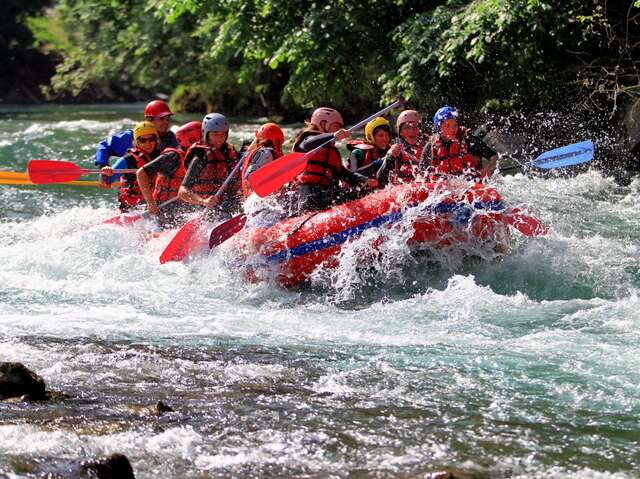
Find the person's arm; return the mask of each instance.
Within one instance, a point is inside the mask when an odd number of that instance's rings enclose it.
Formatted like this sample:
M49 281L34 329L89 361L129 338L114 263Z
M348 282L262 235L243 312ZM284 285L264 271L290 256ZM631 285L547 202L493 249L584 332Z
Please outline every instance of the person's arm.
M304 139L298 147L304 152L309 152L323 144L328 142L334 139L334 135L330 133L321 134L310 136Z
M109 166L109 158L112 156L122 157L128 149L132 148L133 144L133 134L132 130L127 130L122 132L100 142L95 155L95 164L100 168L107 166Z
M153 189L149 178L160 172L168 176L173 175L179 166L179 156L174 152L170 152L160 156L151 162L145 165L136 172L138 184L147 204L148 211L152 214L158 214L159 210L157 203L153 197Z
M419 168L421 172L426 172L429 167L430 167L431 163L431 144L430 139L427 139L424 145L421 156L419 160Z
M492 174L496 166L498 158L498 153L487 145L483 140L469 133L468 138L469 151L472 155L489 160L486 166L481 166L480 170L483 175L488 176Z
M245 174L245 179L246 181L251 174L270 162L273 161L274 157L271 150L266 148L262 148L255 153L247 170Z
M346 168L341 168L341 179L345 180L349 184L353 186L362 185L366 185L370 188L376 188L378 185L378 181L374 178L370 178L364 175L354 172L353 172Z

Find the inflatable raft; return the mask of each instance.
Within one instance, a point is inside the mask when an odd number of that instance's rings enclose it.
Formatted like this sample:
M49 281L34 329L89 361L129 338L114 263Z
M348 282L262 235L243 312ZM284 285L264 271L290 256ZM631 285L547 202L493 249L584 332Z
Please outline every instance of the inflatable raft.
M446 181L398 185L372 193L362 198L319 212L313 212L265 225L249 220L245 226L234 238L234 248L239 259L245 264L248 277L257 280L262 279L267 271L275 276L278 283L284 286L296 285L307 279L317 267L333 268L338 265L337 257L344 244L358 237L368 230L391 227L402 221L411 228L407 235L410 246L427 245L438 249L473 242L492 243L498 252L508 241L508 224L530 236L546 234L547 230L538 220L517 210L507 212L497 191L480 183L468 185L456 194Z

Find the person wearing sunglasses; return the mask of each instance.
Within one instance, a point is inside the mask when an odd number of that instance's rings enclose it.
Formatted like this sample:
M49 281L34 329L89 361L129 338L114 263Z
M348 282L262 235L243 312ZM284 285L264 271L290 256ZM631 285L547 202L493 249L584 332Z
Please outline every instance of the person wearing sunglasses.
M138 169L143 167L154 159L159 153L159 137L155 126L150 122L144 121L136 125L133 129L133 148L129 149L120 161L125 169ZM122 174L123 182L118 195L120 211L124 212L128 211L142 202L144 202L144 197L138 183L136 173ZM155 184L156 174L149 175L149 180L151 184ZM101 176L101 182L108 184L105 180L109 175L104 172Z
M123 157L128 150L134 146L133 141L133 130L126 130L100 142L96 151L95 158L95 164L109 177L102 185L106 187L119 179L120 175L112 175L109 161L112 156L119 157ZM158 134L160 150L170 147L176 148L179 146L175 134L170 130L172 113L167 103L161 100L155 100L148 103L145 108L143 113L145 120L153 124Z

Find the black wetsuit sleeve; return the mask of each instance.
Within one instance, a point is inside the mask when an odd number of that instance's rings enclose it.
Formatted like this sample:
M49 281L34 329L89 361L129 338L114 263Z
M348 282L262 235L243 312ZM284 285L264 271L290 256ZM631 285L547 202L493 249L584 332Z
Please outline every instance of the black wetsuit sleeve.
M481 139L474 135L470 134L467 136L468 148L469 152L473 155L482 158L490 159L492 156L497 155L497 152L491 148Z
M185 178L183 179L182 186L189 188L197 184L200 176L207 163L206 156L193 153L193 158L190 162ZM186 162L188 158L186 158L185 161Z
M303 140L299 146L300 150L304 152L308 152L312 150L325 143L327 143L334 138L333 134L328 133L310 136Z
M343 167L340 171L341 171L341 179L345 180L349 184L353 186L358 185L364 184L368 181L368 177L358 173L352 171L348 169Z
M167 176L172 176L178 169L180 165L180 160L178 154L174 152L169 152L161 155L151 162L143 166L143 168L147 175L151 177L159 172Z
M387 184L389 180L390 173L395 166L395 162L401 160L398 158L393 158L388 154L383 158L383 162L381 166L378 170L376 174L376 178L379 182L383 186Z
M422 152L420 159L419 167L421 171L425 172L431 164L431 143L430 139L427 139Z

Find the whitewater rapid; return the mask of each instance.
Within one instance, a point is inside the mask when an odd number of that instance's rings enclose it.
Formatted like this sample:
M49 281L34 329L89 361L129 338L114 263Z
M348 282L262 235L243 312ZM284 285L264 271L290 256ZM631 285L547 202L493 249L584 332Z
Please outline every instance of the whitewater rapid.
M20 361L43 377L50 389L68 394L70 399L51 403L0 403L0 477L37 477L46 463L62 467L71 461L119 452L128 455L137 477L417 477L449 466L493 477L639 478L638 417L640 413L640 305L638 299L640 280L640 181L622 187L595 170L573 177L541 178L518 175L497 178L495 186L511 206L526 205L553 228L547 238L526 238L512 234L510 255L492 260L437 261L430 255L414 257L400 241L387 240L383 255L359 272L354 267L367 245L365 240L347 246L335 271L320 272L310 288L285 290L272 283L249 284L239 271L228 244L191 262L159 265L158 258L169 238L147 238L143 228L126 229L99 223L114 213L114 193L86 188L0 186L0 361ZM0 156L6 169L22 170L27 159L53 151L68 160L77 155L87 167L95 139L130 124L120 110L82 121L82 108L47 123L37 111L15 120L9 115L0 120ZM161 400L175 410L159 417L142 414L139 409ZM233 142L256 127L246 124L232 138Z

